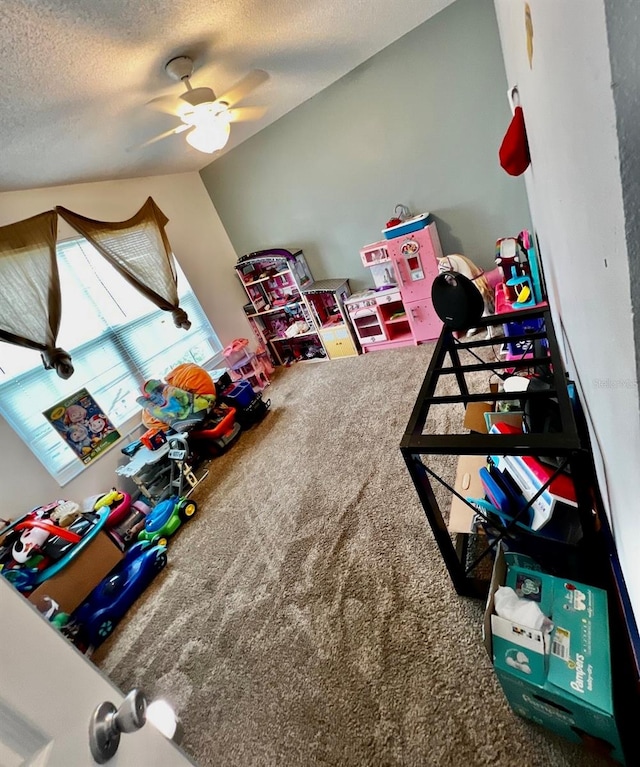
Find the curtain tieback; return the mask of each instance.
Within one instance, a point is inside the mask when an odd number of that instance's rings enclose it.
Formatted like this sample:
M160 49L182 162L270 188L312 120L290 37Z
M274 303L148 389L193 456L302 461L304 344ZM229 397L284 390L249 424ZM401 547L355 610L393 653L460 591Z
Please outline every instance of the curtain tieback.
M182 328L187 330L191 327L191 323L186 312L182 308L178 307L172 310L172 315L174 323L177 328Z
M68 379L73 374L74 370L72 363L71 356L63 349L58 347L56 348L51 347L43 351L41 355L45 369L49 370L55 368L57 375L64 379Z

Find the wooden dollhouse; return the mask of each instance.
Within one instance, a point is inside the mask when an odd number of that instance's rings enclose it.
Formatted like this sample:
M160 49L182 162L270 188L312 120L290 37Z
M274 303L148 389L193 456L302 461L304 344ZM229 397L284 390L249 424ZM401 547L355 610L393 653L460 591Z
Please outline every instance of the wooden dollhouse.
M294 361L333 359L359 354L359 350L351 329L344 304L350 294L349 282L345 279L314 281L302 250L271 249L252 253L239 259L235 268L250 301L244 309L260 345L267 349L276 364L288 364Z
M309 306L317 326L329 359L334 359L358 355L359 351L345 307L345 302L350 295L349 281L342 279L329 279L315 282L301 290Z
M254 252L240 258L234 267L249 299L247 316L259 343L268 348L275 364L284 364L299 360L324 359L326 352L314 320L301 292L303 287L311 284L313 280L302 250L271 249Z

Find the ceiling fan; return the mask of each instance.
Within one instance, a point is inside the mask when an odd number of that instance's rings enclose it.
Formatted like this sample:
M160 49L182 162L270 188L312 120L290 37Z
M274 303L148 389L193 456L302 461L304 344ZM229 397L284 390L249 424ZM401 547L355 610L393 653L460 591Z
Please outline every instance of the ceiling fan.
M199 152L212 153L226 146L230 133L230 122L258 119L263 116L266 110L261 107L236 107L235 105L261 84L269 78L268 74L261 70L253 70L218 98L210 87L192 87L190 80L193 70L193 60L187 56L179 56L167 62L164 69L172 79L184 83L187 90L176 99L170 99L172 107L169 111L181 120L181 124L176 127L150 139L139 146L141 148L172 135L187 131L186 141ZM167 97L160 97L152 100L149 104L158 104L167 102Z

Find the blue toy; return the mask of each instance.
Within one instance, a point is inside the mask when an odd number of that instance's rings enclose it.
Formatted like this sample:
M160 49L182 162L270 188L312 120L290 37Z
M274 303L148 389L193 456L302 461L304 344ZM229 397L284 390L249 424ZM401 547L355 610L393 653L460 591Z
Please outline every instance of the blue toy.
M103 579L71 616L70 624L76 633L75 642L82 649L89 647L96 648L110 635L130 607L167 563L166 547L152 544L145 541L136 543L127 553L125 557L107 577Z

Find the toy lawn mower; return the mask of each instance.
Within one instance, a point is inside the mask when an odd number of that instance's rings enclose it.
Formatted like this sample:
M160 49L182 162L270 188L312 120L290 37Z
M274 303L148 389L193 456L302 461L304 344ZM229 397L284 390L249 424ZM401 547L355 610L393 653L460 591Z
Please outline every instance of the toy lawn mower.
M169 451L168 456L171 464L170 471L169 486L173 492L171 496L157 504L146 517L144 528L138 535L138 540L165 545L168 538L174 534L181 525L189 520L195 513L197 509L196 503L189 500L184 492L184 481L186 477L192 489L197 482L187 461L189 454L187 438L184 434L174 434L169 439Z

